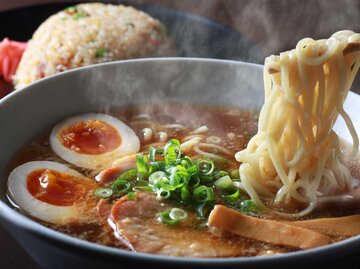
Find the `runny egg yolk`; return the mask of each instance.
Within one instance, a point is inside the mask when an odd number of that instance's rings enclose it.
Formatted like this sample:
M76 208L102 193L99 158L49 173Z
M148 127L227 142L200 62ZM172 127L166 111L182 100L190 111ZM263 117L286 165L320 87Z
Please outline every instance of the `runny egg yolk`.
M86 194L86 188L85 183L82 179L78 179L71 175L53 170L45 169L37 169L28 174L27 179L27 188L31 195L41 201L45 202L49 204L60 206L69 206L73 205L75 201L81 197Z
M103 121L99 120L86 120L74 124L62 130L59 136L59 138L63 145L68 148L79 153L94 155L102 154L113 150L117 148L121 145L122 141L121 137L118 132L114 127L107 123Z

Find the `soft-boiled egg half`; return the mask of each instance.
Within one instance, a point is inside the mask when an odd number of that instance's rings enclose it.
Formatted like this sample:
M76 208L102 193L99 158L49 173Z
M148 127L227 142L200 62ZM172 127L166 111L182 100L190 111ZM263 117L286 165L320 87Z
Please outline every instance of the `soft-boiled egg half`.
M17 167L10 173L8 183L8 190L11 198L23 211L32 216L43 221L55 224L66 224L75 221L79 222L88 219L87 213L87 208L97 201L93 198L93 190L95 190L97 185L90 179L78 172L60 163L47 161L34 161L23 164Z
M108 115L102 114L89 113L76 116L67 119L56 125L53 129L50 136L50 143L53 151L63 159L70 163L83 168L99 170L110 166L113 161L123 156L139 152L140 144L139 139L131 128L118 119Z

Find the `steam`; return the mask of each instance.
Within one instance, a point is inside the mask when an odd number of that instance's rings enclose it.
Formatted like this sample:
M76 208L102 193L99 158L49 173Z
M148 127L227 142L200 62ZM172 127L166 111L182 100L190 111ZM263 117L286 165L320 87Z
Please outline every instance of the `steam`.
M76 83L82 85L87 104L91 103L89 110L107 113L111 112L113 108L118 108L132 106L144 108L148 106L156 106L160 108L163 115L175 116L171 105L177 106L181 104L182 110L179 114L175 115L181 122L193 122L194 118L202 117L203 122L207 121L208 114L197 115L198 111L195 107L202 105L228 108L233 107L239 107L251 110L258 110L263 102L262 77L262 69L229 63L220 64L209 61L179 60L168 60L133 60L126 63L118 64L114 63L86 69L78 79L85 82ZM142 109L141 113L148 112Z
M355 0L333 1L322 0L312 1L281 0L279 1L242 1L244 5L231 5L230 3L224 7L239 31L247 36L261 46L264 51L265 55L275 54L295 47L296 43L301 39L305 37L311 37L315 39L327 38L337 31L347 29L359 32L360 28L358 21L360 14L359 2Z
M311 1L284 0L276 1L253 0L235 1L202 0L194 1L171 1L157 0L152 2L152 9L148 10L150 14L156 12L156 4L160 5L158 9L169 7L173 9L181 10L212 19L230 27L235 27L244 39L243 43L236 43L234 39L216 40L211 34L211 29L194 29L196 34L192 34L193 29L186 27L179 22L173 20L171 24L165 19L160 18L168 27L170 36L181 36L182 40L175 40L176 45L180 51L180 56L188 56L209 57L210 53L216 52L215 58L230 58L250 62L263 63L264 57L294 48L298 41L305 37L311 37L315 39L326 38L338 30L347 29L360 32L358 21L360 14L360 3L356 0L330 1L325 0ZM136 99L136 103L150 103L159 104L163 100L169 101L169 96L173 95L181 99L177 91L186 84L188 73L173 67L164 71L170 74L168 84L159 83L163 70L159 69L159 73L157 76L140 80L134 77L123 77L114 79L116 83L121 90L105 92L104 100L101 106L104 109L111 107L107 100L120 100L120 104L132 104ZM134 89L145 88L155 88L158 87L166 87L161 91L156 91L156 94L150 93L146 94L146 98L140 94L134 94ZM91 87L110 83L100 74L95 73L89 86ZM211 98L207 99L203 96L198 96L196 92L203 93L203 91L194 89L194 96L189 100L201 100L205 102L215 103ZM126 2L130 5L148 4L147 0L135 0ZM233 99L233 92L222 91L222 95L226 95ZM92 97L98 102L102 97L94 93ZM210 52L207 42L215 42ZM143 69L141 75L147 77L149 72ZM208 83L211 83L212 74L208 74ZM106 1L114 3L124 3L121 1ZM355 80L353 90L359 84ZM153 85L142 84L146 81ZM257 82L262 88L262 82ZM237 54L242 50L244 54ZM111 77L118 76L114 73ZM181 55L184 51L186 55Z

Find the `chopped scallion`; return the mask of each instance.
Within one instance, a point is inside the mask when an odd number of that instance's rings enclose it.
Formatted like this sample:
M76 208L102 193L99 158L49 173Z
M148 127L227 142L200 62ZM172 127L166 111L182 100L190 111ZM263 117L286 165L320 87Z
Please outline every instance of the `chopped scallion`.
M166 225L175 225L184 220L187 218L187 213L183 209L177 208L173 208L169 211L165 211L160 213L158 219L160 222Z
M187 169L187 173L191 176L196 174L198 170L197 171L197 166L195 165L193 165L188 168Z
M231 193L224 195L224 198L227 199L235 200L239 199L240 195L240 192L238 188L237 188L232 192L234 193Z
M214 193L212 188L201 185L194 190L193 195L193 199L197 202L201 202L199 203L206 202L212 202L214 199Z
M120 176L119 175L117 179L128 180L126 181L136 180L137 178L137 171L136 169L133 169L129 170L123 173Z
M172 139L168 141L164 148L164 155L166 164L175 164L176 160L177 159L181 157L180 141L179 143L179 141L175 139Z
M194 166L192 161L190 157L186 156L183 159L182 157L181 164L184 168L189 169L189 168Z
M182 202L186 204L190 202L191 197L189 189L185 186L182 186L180 193L182 201Z
M74 14L73 13L72 17L74 20L78 20L82 18L88 17L88 14L83 12L79 12Z
M219 179L214 183L215 187L221 191L230 191L234 189L234 184L231 178L227 175L225 176L224 176Z
M137 186L132 188L134 189L132 190L137 191L142 191L151 192L154 190L149 186Z
M136 168L121 174L107 191L111 193L109 197L115 195L117 197L125 195L131 200L135 197L134 191L145 191L154 192L159 200L168 199L197 211L199 217L204 218L214 206L215 198L214 188L217 188L216 197L227 205L240 210L252 210L252 204L245 202L240 205L240 190L235 186L231 177L236 176L236 172L232 171L230 177L228 172L222 171L218 165L219 159L202 158L194 160L187 156L183 156L181 150L179 141L175 139L171 139L166 143L164 147L158 147L150 146L149 151L136 157ZM175 221L169 216L170 212L163 212L160 218L164 220L169 219L169 223ZM175 210L172 215L177 214L179 209Z
M99 58L104 57L107 52L108 51L104 48L99 48L96 52L96 57Z
M215 180L216 180L229 174L225 171L221 170L217 170L215 171L214 171L213 175Z
M130 192L127 194L127 198L130 200L135 200L136 196L136 193L134 192Z
M198 173L201 175L207 176L212 174L214 170L214 163L211 159L207 158L202 158L198 160L197 159L196 165L197 163Z
M190 188L195 188L199 186L200 184L200 178L196 176L192 176L188 182L189 189Z
M239 179L240 177L239 173L239 169L233 169L230 173L230 177L233 179Z
M114 194L119 195L125 194L127 192L131 189L131 183L126 180L121 179L117 179L112 185L112 189Z
M149 174L151 174L157 171L159 171L164 170L166 165L164 161L152 161L154 162L150 162L149 167Z
M177 220L181 221L187 218L187 213L183 209L177 208L172 208L170 211L169 216L171 219L176 220Z
M170 226L178 224L181 221L179 220L175 220L170 217L170 213L169 211L165 211L160 213L158 218L159 222L160 222L166 225L170 225Z
M147 160L146 156L137 156L136 159L137 169L138 173L146 175L148 171L147 170Z
M111 197L113 194L113 190L109 188L99 188L95 190L95 195L100 198L104 198L103 199Z
M149 149L149 161L154 162L155 160L156 152L156 148L152 146L150 146Z
M169 198L170 196L170 191L163 188L161 188L156 192L157 196L157 199L161 199L160 200Z
M152 173L149 177L149 183L152 184L157 184L162 179L165 177L166 179L166 175L165 172L161 171L159 171Z
M252 200L245 200L240 203L240 210L246 213L254 212L257 211L257 208L255 204Z

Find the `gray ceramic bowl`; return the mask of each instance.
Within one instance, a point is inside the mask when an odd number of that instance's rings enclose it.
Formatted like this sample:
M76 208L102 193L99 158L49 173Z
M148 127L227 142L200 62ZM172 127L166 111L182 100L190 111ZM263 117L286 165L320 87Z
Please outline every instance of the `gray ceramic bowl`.
M262 66L240 62L200 59L147 59L117 62L88 67L68 72L38 81L25 89L13 93L0 101L0 178L3 186L7 178L6 166L17 151L32 138L42 131L68 116L85 112L105 111L112 107L120 107L125 105L164 101L169 101L205 104L220 106L234 106L251 109L260 109L263 99ZM191 259L166 257L125 251L98 245L73 238L47 228L31 220L12 209L6 200L5 187L0 192L0 220L9 231L40 265L47 268L144 268L152 265L158 268L245 268L292 268L313 265L330 267L337 265L359 265L360 236L324 247L270 257L205 259ZM360 129L360 96L350 93L345 107L350 113L358 130ZM349 139L340 120L336 128L342 136Z

